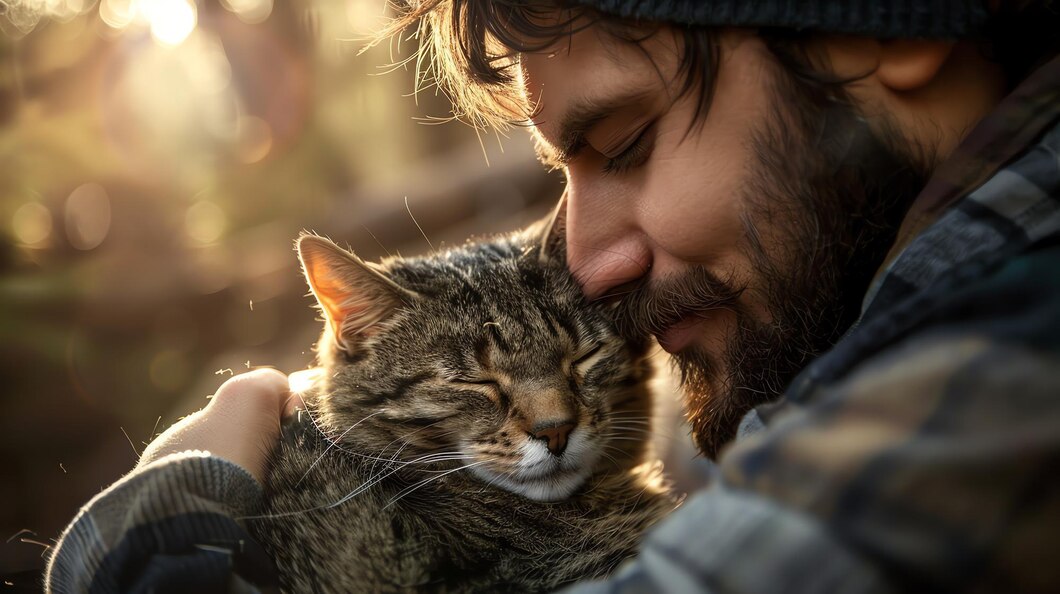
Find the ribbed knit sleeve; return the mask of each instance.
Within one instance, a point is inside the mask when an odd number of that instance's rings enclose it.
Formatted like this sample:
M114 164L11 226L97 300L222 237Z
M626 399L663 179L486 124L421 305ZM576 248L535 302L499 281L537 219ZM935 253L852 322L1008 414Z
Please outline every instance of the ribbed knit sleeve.
M252 540L237 518L253 514L262 505L263 489L247 471L235 464L203 452L191 451L170 455L129 474L89 501L64 531L49 562L46 578L47 592L186 592L194 590L240 592L276 591L277 580L272 562L262 548Z

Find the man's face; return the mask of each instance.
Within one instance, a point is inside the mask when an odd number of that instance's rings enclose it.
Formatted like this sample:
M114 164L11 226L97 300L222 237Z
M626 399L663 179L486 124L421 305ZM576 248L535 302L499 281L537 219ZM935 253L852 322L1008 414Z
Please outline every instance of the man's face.
M651 333L674 358L683 375L693 436L709 456L732 437L738 418L752 406L778 397L797 370L837 339L852 320L868 280L891 241L898 218L922 182L922 168L887 148L897 143L879 140L848 107L831 105L824 110L785 75L761 39L748 32L732 31L719 35L721 54L714 92L706 118L696 119L697 93L680 94L677 40L664 29L637 45L613 39L598 27L589 27L557 45L554 52L522 55L521 74L529 102L537 108L532 121L544 161L565 167L568 181L566 215L568 263L589 299L616 299L621 323L632 335Z

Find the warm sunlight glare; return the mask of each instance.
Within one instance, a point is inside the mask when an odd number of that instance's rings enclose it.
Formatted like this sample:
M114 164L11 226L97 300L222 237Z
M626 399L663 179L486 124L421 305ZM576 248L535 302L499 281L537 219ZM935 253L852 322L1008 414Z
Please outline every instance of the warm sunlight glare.
M297 394L303 394L309 391L320 378L322 374L322 368L312 368L291 373L288 377L291 392Z
M346 15L349 28L355 35L367 38L373 31L377 31L385 19L384 14L384 9L386 5L375 0L346 0Z
M183 42L195 28L197 20L197 12L195 4L190 0L140 0L140 10L150 24L152 36L163 45L176 46Z

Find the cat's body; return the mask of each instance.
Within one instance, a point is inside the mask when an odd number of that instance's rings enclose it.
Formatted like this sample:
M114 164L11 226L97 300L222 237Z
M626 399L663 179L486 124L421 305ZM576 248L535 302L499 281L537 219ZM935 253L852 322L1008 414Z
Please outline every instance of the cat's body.
M275 559L284 589L291 592L545 592L571 582L606 575L634 552L642 532L675 506L662 484L659 466L645 463L649 401L643 348L623 342L612 332L601 307L586 304L562 264L547 256L533 235L525 233L418 260L392 260L380 268L337 253L317 238L303 239L299 247L306 273L330 323L318 350L325 373L299 422L287 426L267 484L267 504L262 517L249 522L252 530Z
M674 506L662 493L656 467L642 467L638 471L605 475L587 485L586 492L561 502L539 502L490 486L466 472L454 472L402 497L402 493L427 477L420 471L393 475L334 508L255 523L255 530L274 556L287 592L549 592L568 582L606 575L622 560L634 554L640 534ZM271 479L271 514L323 507L345 498L381 471L381 467L356 456L330 455L302 480L304 473L328 446L315 431L289 431L280 462Z

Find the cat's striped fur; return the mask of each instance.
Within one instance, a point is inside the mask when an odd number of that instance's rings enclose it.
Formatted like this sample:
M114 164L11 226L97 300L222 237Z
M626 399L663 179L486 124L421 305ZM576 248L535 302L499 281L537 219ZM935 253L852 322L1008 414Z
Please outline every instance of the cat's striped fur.
M634 552L641 533L675 506L661 482L660 468L645 461L650 404L645 384L649 374L643 347L619 340L601 306L587 303L543 232L528 231L419 258L392 258L379 265L366 264L318 237L303 237L298 245L307 276L329 323L317 351L325 374L300 423L287 428L268 482L268 504L263 517L250 521L251 528L274 557L285 589L292 592L544 592L573 581L606 575Z

